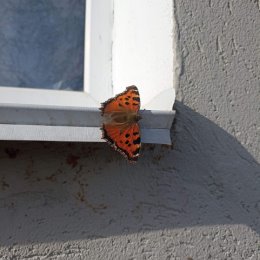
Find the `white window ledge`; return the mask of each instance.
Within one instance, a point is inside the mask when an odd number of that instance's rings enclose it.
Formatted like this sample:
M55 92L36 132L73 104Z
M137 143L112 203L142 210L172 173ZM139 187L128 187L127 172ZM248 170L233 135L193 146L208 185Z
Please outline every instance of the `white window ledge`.
M20 107L9 105L5 105L0 108L0 139L5 140L26 140L49 141L59 141L102 142L100 126L102 125L101 111L95 108L61 107L52 108L48 107L30 106ZM152 143L171 144L170 135L170 130L174 116L174 111L145 110L141 110L140 113L142 120L140 120L141 133L142 143Z

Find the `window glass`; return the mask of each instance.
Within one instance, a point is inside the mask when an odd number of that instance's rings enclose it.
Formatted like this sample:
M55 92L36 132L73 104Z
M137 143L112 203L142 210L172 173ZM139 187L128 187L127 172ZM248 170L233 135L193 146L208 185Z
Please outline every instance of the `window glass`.
M9 86L14 87L64 90L83 91L83 73L84 51L84 35L85 13L85 0L0 0L0 86Z

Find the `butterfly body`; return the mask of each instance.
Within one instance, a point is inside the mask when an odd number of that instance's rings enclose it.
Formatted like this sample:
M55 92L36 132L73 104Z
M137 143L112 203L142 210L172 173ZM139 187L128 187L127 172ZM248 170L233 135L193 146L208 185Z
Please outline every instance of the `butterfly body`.
M138 113L140 108L140 101L138 89L134 86L129 86L125 91L110 99L103 103L102 102L101 113L103 117L103 127L101 128L103 133L103 137L114 149L118 151L122 154L130 161L137 161L139 154L141 144L140 131L139 127L138 122L141 118Z
M136 112L131 111L122 109L122 111L113 111L109 113L105 113L103 122L104 124L114 126L120 128L121 130L126 129L132 125L132 124L136 123L141 119L140 115Z

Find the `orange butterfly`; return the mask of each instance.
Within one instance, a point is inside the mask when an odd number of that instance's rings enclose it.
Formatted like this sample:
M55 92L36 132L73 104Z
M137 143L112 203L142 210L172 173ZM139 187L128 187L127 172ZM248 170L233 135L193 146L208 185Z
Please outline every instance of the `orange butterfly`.
M140 108L140 101L139 92L136 86L128 86L125 91L121 93L101 104L102 105L100 109L103 117L103 126L101 129L103 134L102 138L106 140L114 149L118 151L130 161L137 161L139 154L141 143L140 130L138 122L141 118L138 113Z

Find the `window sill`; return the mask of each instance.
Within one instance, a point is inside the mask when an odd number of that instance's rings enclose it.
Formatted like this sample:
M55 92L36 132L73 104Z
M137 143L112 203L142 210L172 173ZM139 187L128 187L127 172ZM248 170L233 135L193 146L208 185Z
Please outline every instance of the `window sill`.
M11 105L2 106L0 109L0 140L7 140L62 141L89 142L102 142L100 126L102 125L102 120L100 111L96 108L60 107L51 108L51 107L41 106L19 107ZM171 144L170 133L170 129L176 112L172 111L146 110L141 110L140 114L142 118L140 122L142 141L144 143L150 143Z

